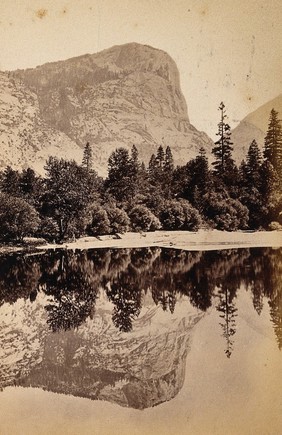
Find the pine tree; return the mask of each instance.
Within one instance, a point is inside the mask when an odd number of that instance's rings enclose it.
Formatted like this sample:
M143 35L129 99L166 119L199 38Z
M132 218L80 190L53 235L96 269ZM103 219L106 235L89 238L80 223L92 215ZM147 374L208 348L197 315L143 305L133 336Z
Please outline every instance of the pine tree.
M134 195L136 186L132 182L132 163L127 149L122 147L115 150L110 156L108 162L108 177L105 183L105 185L108 191L116 200L120 202L129 201Z
M156 185L158 184L158 179L159 163L154 153L152 155L149 162L148 169L148 173L150 184L155 186Z
M157 151L156 160L157 166L161 169L163 169L164 164L165 156L164 150L162 146L159 146L158 150Z
M248 150L246 158L246 163L243 170L245 178L246 184L249 187L259 187L260 181L260 169L262 162L261 152L260 151L257 143L256 140L253 140Z
M264 146L264 155L265 159L271 163L281 179L282 173L281 175L282 167L282 131L281 122L278 118L278 112L272 109L270 115L267 134L266 134Z
M89 173L92 168L93 162L92 150L90 145L89 142L87 142L84 149L83 157L82 162L82 166L86 168Z
M172 187L173 174L174 170L174 165L172 153L170 148L169 145L166 149L164 159L163 169L162 180L163 190L164 192L166 197L169 198L171 197Z
M229 125L225 121L226 117L225 106L223 102L220 103L219 109L221 113L221 118L218 124L218 129L217 136L219 136L219 140L215 142L215 147L211 150L215 157L215 161L212 163L214 167L214 171L216 175L224 179L229 178L228 176L234 167L234 162L232 158L232 151L233 149L231 139L231 129Z
M136 182L137 182L138 174L140 169L139 154L137 149L135 145L133 145L131 151L130 161L131 169L131 174L130 174L133 180L131 181Z
M171 149L168 145L165 152L164 161L164 168L166 172L173 173L174 167L173 156L172 154Z
M10 195L15 196L21 196L20 191L20 175L18 171L13 169L9 166L8 165L1 175L0 185L1 191Z

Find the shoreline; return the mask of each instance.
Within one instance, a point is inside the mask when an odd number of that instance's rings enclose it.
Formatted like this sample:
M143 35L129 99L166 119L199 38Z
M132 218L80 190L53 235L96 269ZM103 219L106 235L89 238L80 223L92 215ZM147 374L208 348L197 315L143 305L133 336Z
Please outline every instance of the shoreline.
M87 249L110 248L139 248L154 247L179 249L191 251L200 251L226 249L261 247L270 247L277 248L282 246L282 231L240 232L227 232L215 230L199 230L198 232L180 231L159 231L143 233L133 233L129 232L121 235L117 239L115 236L83 237L75 241L58 244L51 244L34 246L38 250L55 249L59 248L68 249Z
M179 249L190 251L202 251L244 248L267 247L277 248L282 247L282 231L268 231L246 232L242 231L232 232L228 232L216 230L199 230L198 232L180 231L160 231L141 233L136 233L130 232L116 236L112 236L108 235L96 237L87 236L73 241L69 241L61 244L55 243L34 243L38 239L30 238L25 239L25 246L4 246L0 247L0 254L11 253L27 250L40 251L45 251L51 249L70 249L74 250L79 249L102 249L111 248L124 249L153 247Z

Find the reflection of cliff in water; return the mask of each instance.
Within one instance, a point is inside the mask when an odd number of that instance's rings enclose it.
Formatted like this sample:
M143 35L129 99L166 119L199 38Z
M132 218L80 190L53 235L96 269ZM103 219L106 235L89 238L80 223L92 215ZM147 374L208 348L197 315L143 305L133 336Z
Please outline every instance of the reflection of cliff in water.
M144 309L139 318L132 333L118 332L112 323L110 311L102 304L98 309L97 320L88 320L80 329L52 334L48 333L43 337L41 360L24 378L16 380L17 385L29 386L45 388L51 391L96 399L107 400L121 405L140 409L156 405L174 397L182 387L184 381L186 361L191 330L202 315L193 311L187 316L187 303L179 313L169 318L157 307L151 305Z
M254 309L260 314L264 301L268 301L271 316L279 347L282 343L282 291L281 287L282 251L267 248L201 252L190 252L160 249L65 251L61 250L33 256L15 255L3 256L0 260L0 337L2 346L0 360L0 380L2 387L13 385L36 386L53 391L97 399L102 399L137 408L145 408L169 400L177 394L183 384L187 355L192 328L212 304L217 307L223 338L226 342L226 354L229 358L236 347L237 290L242 286L252 293Z

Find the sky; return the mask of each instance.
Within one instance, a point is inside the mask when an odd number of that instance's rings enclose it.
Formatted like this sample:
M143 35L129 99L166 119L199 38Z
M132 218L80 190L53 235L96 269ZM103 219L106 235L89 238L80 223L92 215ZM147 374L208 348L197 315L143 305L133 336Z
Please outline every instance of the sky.
M221 101L225 103L229 122L232 128L250 112L282 93L282 58L281 54L282 40L282 13L281 0L96 0L0 0L0 70L8 70L31 67L52 61L61 60L87 53L94 53L111 46L131 42L146 44L167 51L175 61L179 69L182 90L187 102L190 121L199 129L214 137L219 119L218 107Z

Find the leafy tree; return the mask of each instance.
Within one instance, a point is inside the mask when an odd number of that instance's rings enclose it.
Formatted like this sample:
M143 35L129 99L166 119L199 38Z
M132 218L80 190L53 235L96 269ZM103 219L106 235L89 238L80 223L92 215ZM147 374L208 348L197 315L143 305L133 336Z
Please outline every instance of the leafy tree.
M90 142L87 142L84 149L82 162L82 166L85 167L89 173L92 168L93 164L93 160L92 149L89 143Z
M46 190L42 198L43 202L42 210L43 215L51 217L57 222L59 229L59 239L61 240L75 232L81 230L80 226L87 221L85 214L88 212L88 206L98 197L97 188L97 181L96 174L89 174L87 169L79 166L75 161L71 161L50 157L45 168L47 173L46 184Z
M117 148L110 156L108 162L108 177L105 183L106 188L109 193L119 202L130 201L133 197L136 190L136 184L132 183L132 161L129 155L129 151L124 148Z
M281 178L282 164L282 131L281 122L278 118L278 112L272 109L270 115L267 134L266 134L264 146L264 156L267 161L271 163Z
M0 193L0 238L5 241L14 240L22 240L25 236L34 235L39 225L39 218L35 209L24 200L20 198L13 197L4 193Z
M43 216L40 221L38 229L36 235L40 237L42 237L50 242L56 241L59 237L59 227L57 222L51 217L49 217Z

